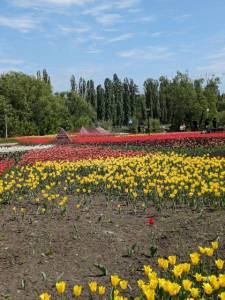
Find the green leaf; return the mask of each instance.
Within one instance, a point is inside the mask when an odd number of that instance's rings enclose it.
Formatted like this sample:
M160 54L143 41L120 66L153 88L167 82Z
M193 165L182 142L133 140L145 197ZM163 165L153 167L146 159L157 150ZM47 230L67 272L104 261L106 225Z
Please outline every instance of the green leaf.
M45 272L41 272L41 274L43 278L44 282L45 280L46 282L47 276Z
M101 264L96 263L93 265L101 271L101 276L107 276L108 274L108 272L107 267Z

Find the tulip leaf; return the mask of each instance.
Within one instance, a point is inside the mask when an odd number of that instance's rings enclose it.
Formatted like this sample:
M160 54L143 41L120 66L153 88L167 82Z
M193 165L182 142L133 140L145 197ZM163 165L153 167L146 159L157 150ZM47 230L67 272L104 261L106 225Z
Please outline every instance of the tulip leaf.
M107 276L108 275L108 271L107 267L101 264L96 263L93 265L101 271L101 275L99 276Z
M41 272L41 274L43 278L44 282L45 280L46 282L47 276L45 272Z
M21 287L24 291L26 287L26 282L23 278L22 280L21 283Z

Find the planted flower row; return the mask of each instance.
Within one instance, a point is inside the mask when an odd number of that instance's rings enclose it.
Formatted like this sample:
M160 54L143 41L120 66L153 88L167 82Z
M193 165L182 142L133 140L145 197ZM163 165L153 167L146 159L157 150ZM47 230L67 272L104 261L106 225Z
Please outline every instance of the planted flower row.
M190 205L199 206L209 204L212 206L225 206L225 158L221 159L205 157L189 157L172 153L168 154L156 153L151 155L116 157L92 160L68 161L54 161L38 162L31 166L27 165L17 167L7 174L5 174L0 182L0 196L3 202L8 201L28 194L30 199L37 197L41 198L40 203L46 206L65 206L67 201L62 201L63 196L77 194L87 194L100 192L107 196L117 196L126 201L132 201L135 205L135 200L139 200L153 203L159 207L165 204L168 199L170 203L184 203Z
M26 152L31 150L35 150L48 149L53 147L53 145L41 145L29 146L15 145L17 146L4 147L0 147L0 154L5 153L9 153L22 152Z
M143 155L146 153L143 151L123 151L97 147L80 147L74 148L76 147L63 146L65 147L55 147L50 149L38 150L33 150L28 152L21 157L20 165L33 164L38 161L75 161L87 159L97 159L111 157L122 157L129 156L131 157L137 155Z
M49 135L51 136L27 136L15 137L15 140L21 143L28 144L51 144L54 140L56 136L54 135L55 136Z
M41 293L39 298L42 300L49 300L58 296L63 299L71 299L71 297L77 298L85 296L85 299L126 300L130 299L135 300L164 300L168 299L187 300L199 299L203 300L210 299L225 299L225 277L224 268L225 264L223 259L219 257L218 249L219 245L217 241L213 241L209 247L198 247L198 251L190 253L188 262L179 262L177 256L171 255L165 258L161 257L158 258L158 268L155 272L150 265L144 265L143 270L143 276L137 279L135 288L127 279L123 279L118 275L112 275L107 286L99 284L95 281L89 282L86 289L83 285L76 284L70 289L66 281L60 281L55 283L55 291L50 293L45 291Z
M97 144L102 144L106 143L108 144L113 143L111 144L138 143L153 143L153 142L157 144L164 141L175 143L179 140L188 140L199 141L201 140L207 143L207 140L214 140L214 143L218 142L225 139L225 132L203 134L199 132L176 132L174 133L168 133L152 134L148 135L148 134L142 135L138 134L128 135L97 135L93 136L93 135L88 136L78 135L72 135L72 139L73 143L82 144L86 143ZM42 137L17 137L16 140L23 143L32 143L36 144L47 143L52 143L55 137L51 136L46 136Z
M176 140L191 139L211 139L209 138L218 139L225 139L225 132L219 133L215 133L203 134L199 132L177 132L173 133L160 134L140 135L130 135L108 136L80 136L78 135L73 137L73 142L76 143L143 143L154 142L158 143L158 141L166 141L171 140L175 142Z

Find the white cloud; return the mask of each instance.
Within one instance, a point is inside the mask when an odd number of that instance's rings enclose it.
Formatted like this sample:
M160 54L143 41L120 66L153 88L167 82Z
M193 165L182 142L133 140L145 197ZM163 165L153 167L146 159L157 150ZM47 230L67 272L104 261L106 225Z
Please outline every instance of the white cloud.
M120 14L112 13L113 14L109 13L111 14L107 14L100 16L102 15L97 16L97 18L96 19L98 23L104 26L111 26L117 23L120 23L122 20L122 16Z
M24 32L30 31L32 29L36 27L38 23L32 18L28 16L7 16L0 15L0 27L6 27Z
M16 59L3 58L1 59L0 57L0 64L7 65L20 65L24 63L22 60Z
M102 36L95 34L89 34L91 35L87 34L89 35L84 35L82 36L80 35L75 38L74 42L76 46L83 45L83 44L87 44L87 46L90 45L90 41L94 42L93 43L97 42L99 44L100 42L104 42L106 38L103 36Z
M59 28L62 32L67 34L72 33L77 33L79 34L88 32L90 29L89 27L85 25L76 27L75 26L71 27L73 26L68 26L60 25Z
M116 7L120 9L127 9L132 8L140 3L140 0L119 0L121 1L116 1L115 4Z
M197 71L204 72L209 72L217 74L225 73L225 47L222 48L214 53L206 57L205 64L201 66L197 67Z
M156 38L162 35L164 33L157 31L159 32L154 32L150 34L151 37Z
M120 30L116 28L104 28L102 29L106 32L117 32Z
M97 15L104 13L102 12L110 11L113 9L120 9L118 10L125 9L135 10L139 11L139 10L134 8L136 5L140 3L140 0L120 0L113 2L114 1L109 1L105 3L103 3L99 5L95 5L95 6L85 10L85 11L82 13L87 14L94 16L99 16Z
M87 9L82 13L85 14L93 16L97 16L103 13L104 12L111 10L113 7L113 3L106 3L108 4L103 4L95 6L91 8Z
M11 3L17 6L24 7L34 7L46 5L50 5L65 6L78 5L82 5L88 3L94 2L96 0L10 0Z
M223 61L219 62L212 63L204 66L197 67L197 71L205 72L220 73L225 73L225 62Z
M127 34L123 34L113 38L109 39L108 41L111 43L122 41L124 41L132 38L136 35L133 33L125 33Z
M214 60L215 59L225 58L225 48L222 48L222 49L213 54L208 56L207 58L210 59Z
M134 11L139 12L140 10L136 7L140 2L141 0L112 0L110 1L101 3L100 5L96 5L83 11L83 14L88 15L90 15L96 18L96 21L100 24L104 26L109 26L113 25L122 21L122 14L121 10L125 10L128 12L136 12ZM147 19L143 20L140 19L140 22L144 21L149 20L148 21L153 17L147 17L145 18Z
M192 16L189 14L182 14L184 15L177 16L173 19L178 22L183 22L190 18Z
M117 55L123 58L138 60L148 60L153 61L165 59L170 57L174 54L171 52L170 52L168 48L164 47L149 47L145 49L133 49L126 51L121 51L117 53Z
M89 54L98 54L102 52L102 50L94 47L90 47L86 52Z
M205 72L220 73L225 73L225 46L218 51L206 57L206 60L205 65L201 66L200 66L196 69L199 71Z
M142 16L135 19L132 21L136 23L136 22L139 23L146 23L155 22L157 18L155 17L157 16L151 15L149 16Z
M105 37L101 35L95 34L93 34L89 36L89 38L95 41L104 41L105 39Z

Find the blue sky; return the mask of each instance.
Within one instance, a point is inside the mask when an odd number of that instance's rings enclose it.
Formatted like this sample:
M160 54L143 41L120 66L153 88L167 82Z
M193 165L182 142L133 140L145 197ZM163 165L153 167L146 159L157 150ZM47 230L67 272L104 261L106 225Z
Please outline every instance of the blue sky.
M207 78L214 74L222 78L222 91L225 85L225 0L219 0L63 0L0 0L0 73L12 70L22 71L29 74L36 74L37 70L46 68L50 74L55 91L68 89L70 77L74 73L77 79L81 76L94 79L96 83L102 83L106 77L111 77L115 72L121 77L133 78L141 86L146 78L157 78L161 75L174 76L177 70L189 72L190 76Z

